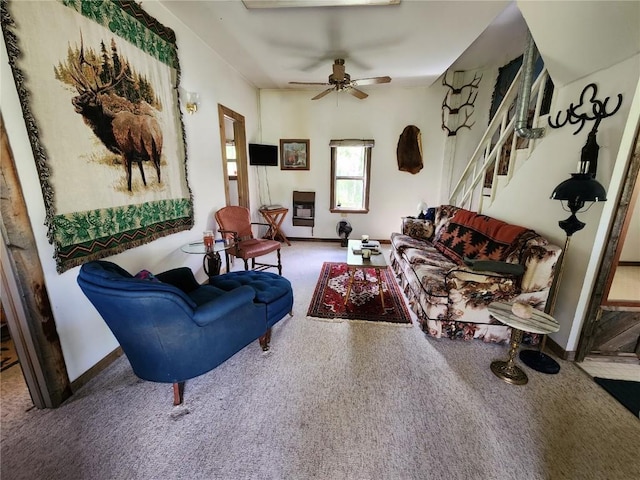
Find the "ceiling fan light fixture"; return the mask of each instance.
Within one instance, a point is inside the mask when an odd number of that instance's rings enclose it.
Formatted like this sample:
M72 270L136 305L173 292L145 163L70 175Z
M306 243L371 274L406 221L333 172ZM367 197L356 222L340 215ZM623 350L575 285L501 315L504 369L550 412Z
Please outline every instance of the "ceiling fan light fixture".
M346 73L344 63L344 59L335 59L332 68L332 74L329 75L327 83L313 82L289 82L289 84L296 85L322 85L331 86L331 88L325 90L319 94L312 98L312 100L320 99L329 93L334 90L338 92L347 91L352 95L359 99L365 99L369 95L355 87L363 85L370 85L387 83L391 82L391 78L388 76L359 79L352 80L350 74Z

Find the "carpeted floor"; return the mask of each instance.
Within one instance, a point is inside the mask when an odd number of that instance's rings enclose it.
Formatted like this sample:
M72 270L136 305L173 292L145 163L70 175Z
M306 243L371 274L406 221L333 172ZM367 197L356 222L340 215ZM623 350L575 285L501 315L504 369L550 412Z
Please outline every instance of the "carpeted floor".
M640 469L640 422L571 362L562 361L559 375L545 375L526 368L530 383L521 387L507 384L491 374L490 361L505 358L506 346L427 338L415 322L406 328L371 322L326 322L307 319L306 313L323 262L344 262L345 250L336 245L297 242L282 248L283 273L294 284L294 314L275 325L270 352L264 355L256 341L214 370L186 383L184 406L172 407L172 386L137 379L123 356L56 410L28 410L28 399L14 394L2 408L1 479L87 479L304 480L313 479L440 480L586 480L595 479L635 480Z
M404 298L390 268L383 269L359 268L355 270L349 300L344 304L351 273L346 263L338 262L325 262L322 267L318 281L307 314L311 317L338 320L342 319L401 324L411 324L411 317ZM383 306L378 285L379 274L384 302Z

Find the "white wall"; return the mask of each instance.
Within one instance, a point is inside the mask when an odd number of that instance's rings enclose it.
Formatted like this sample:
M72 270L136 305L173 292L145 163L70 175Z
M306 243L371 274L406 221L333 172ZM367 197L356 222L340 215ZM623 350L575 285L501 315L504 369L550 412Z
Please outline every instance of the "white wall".
M567 125L559 129L546 128L545 136L534 151L532 155L497 199L484 213L511 222L532 228L559 246L564 246L565 232L559 228L558 221L566 218L571 214L563 210L559 201L549 200L554 188L576 170L582 148L594 122L589 122L578 135L572 135L578 126ZM560 110L566 109L569 104L577 101L584 86L594 82L598 87L598 100L611 95L610 104L615 105L617 93L623 93L623 103L619 111L613 116L602 120L596 137L600 147L598 159L597 179L608 192L619 148L640 73L640 56L635 56L614 66L581 79L558 90L551 109L553 115ZM586 227L572 236L554 314L561 326L560 331L550 336L566 350L574 350L577 346L577 331L582 321L580 314L576 314L585 277L594 246L596 233L601 222L608 222L609 218L601 218L603 207L602 203L593 205L587 212L576 215L580 220L586 223Z
M438 205L444 140L446 136L440 127L440 107L444 93L442 86L411 88L402 88L387 85L368 89L369 97L363 101L344 93L332 93L320 100L311 101L317 90L285 91L261 90L262 142L270 144L279 144L280 139L310 139L310 171L282 171L277 167L259 167L263 180L259 185L265 185L264 176L266 171L271 198L269 202L291 207L293 190L316 191L316 219L313 238L336 238L335 227L342 215L329 212L330 197L330 140L355 138L376 140L372 155L370 209L369 214L348 214L347 218L354 228L353 237L366 233L373 238L388 239L391 232L399 230L401 215L417 215L417 205L422 199L430 206ZM398 170L396 150L399 137L405 127L414 124L421 130L424 155L424 168L415 175ZM311 227L293 227L290 211L283 224L285 234L295 237L311 237Z
M109 259L133 273L145 268L156 272L183 265L189 266L203 279L201 256L182 253L179 246L201 237L203 231L216 225L211 213L225 204L217 107L218 102L245 116L248 137L255 136L258 126L258 92L224 62L160 4L156 2L144 2L144 9L162 23L175 30L182 74L181 85L186 90L200 93L201 103L197 113L183 116L186 130L188 163L188 177L194 200L195 227L190 230L159 239L146 245L130 250ZM52 246L48 243L44 224L45 210L35 165L10 68L8 64L5 45L2 40L1 52L1 89L0 104L24 193L48 290L69 376L72 381L117 347L117 343L101 318L79 289L76 282L78 267L59 275L56 271Z

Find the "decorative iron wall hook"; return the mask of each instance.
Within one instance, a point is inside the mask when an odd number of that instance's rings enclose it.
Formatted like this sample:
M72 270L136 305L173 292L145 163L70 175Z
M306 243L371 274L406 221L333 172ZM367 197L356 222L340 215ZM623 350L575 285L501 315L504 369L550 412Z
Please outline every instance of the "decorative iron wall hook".
M597 127L602 119L614 115L621 107L623 97L622 94L618 94L618 103L612 111L608 112L606 108L611 97L607 97L602 101L596 98L598 90L596 83L592 83L585 86L580 95L578 104L571 103L566 110L564 119L562 119L563 112L559 111L556 115L555 124L549 116L548 121L550 128L560 128L568 123L572 125L581 124L573 134L574 135L578 134L582 129L587 121L597 121L595 128L597 131ZM585 99L589 90L591 90L591 94L585 104Z

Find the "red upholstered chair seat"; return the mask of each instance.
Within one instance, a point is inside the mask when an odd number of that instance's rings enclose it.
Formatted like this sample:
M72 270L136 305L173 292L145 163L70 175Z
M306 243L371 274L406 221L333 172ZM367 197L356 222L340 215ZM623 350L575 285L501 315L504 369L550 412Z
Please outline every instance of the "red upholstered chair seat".
M273 240L251 238L246 240L240 241L235 252L239 258L253 258L265 255L280 249L281 245L280 242Z
M277 268L280 276L282 273L280 250L281 245L278 241L267 239L255 238L252 231L252 225L267 225L251 222L249 209L245 207L235 206L229 206L221 209L216 212L215 217L219 226L219 230L222 236L235 242L235 247L229 250L230 254L236 257L244 260L245 270L249 270L248 260L251 259L251 270L263 270L272 267ZM277 264L257 263L255 259L273 252L277 252Z

